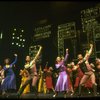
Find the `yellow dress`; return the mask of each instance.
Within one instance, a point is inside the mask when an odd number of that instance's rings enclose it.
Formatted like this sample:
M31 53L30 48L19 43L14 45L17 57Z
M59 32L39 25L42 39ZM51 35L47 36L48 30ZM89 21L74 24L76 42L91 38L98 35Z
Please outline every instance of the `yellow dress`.
M43 80L42 75L39 80L38 86L38 90L39 94L41 91L42 93L43 87L42 88Z
M47 88L46 89L46 84L44 80L46 79L43 78L43 74L44 74L40 65L39 74L40 76L38 84L38 91L39 93L42 92L45 94L46 94Z
M43 91L43 75L41 66L40 65L39 72L39 76L40 76L38 84L38 91L39 93Z
M22 76L20 88L22 87L22 86L25 82L27 80L27 76L26 75L25 76L26 72L24 69L21 75ZM25 89L24 88L23 94L29 93L30 91L30 84L28 84Z
M44 78L43 85L43 91L45 95L47 92L46 83Z
M29 93L30 91L30 84L28 84L25 89L24 88L23 94ZM21 82L20 88L21 88L23 83L27 80L27 77L22 77Z

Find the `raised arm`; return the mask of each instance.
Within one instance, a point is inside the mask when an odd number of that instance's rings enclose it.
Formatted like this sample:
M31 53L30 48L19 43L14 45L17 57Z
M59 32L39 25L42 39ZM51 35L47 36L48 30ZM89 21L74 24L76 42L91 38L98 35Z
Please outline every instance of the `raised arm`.
M93 48L93 44L90 44L90 48L89 51L86 52L84 59L85 60L90 57L91 53L92 55Z
M10 64L11 66L15 64L17 61L17 54L14 54L15 58L15 61L14 59L13 63Z
M66 60L67 61L69 53L68 55L68 49L66 49L66 54L63 62L65 65Z
M39 56L41 52L42 48L42 46L38 45L39 46L39 50L36 55L34 59L30 62L30 66L31 66L35 63Z
M66 49L66 54L64 59L61 63L57 64L55 64L56 68L58 68L62 65L64 65L67 60L68 56L68 49Z

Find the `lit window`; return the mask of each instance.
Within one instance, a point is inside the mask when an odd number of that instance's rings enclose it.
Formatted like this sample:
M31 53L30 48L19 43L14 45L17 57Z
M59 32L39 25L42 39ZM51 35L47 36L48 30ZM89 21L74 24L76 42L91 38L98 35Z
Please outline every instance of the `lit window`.
M21 47L21 45L18 46Z

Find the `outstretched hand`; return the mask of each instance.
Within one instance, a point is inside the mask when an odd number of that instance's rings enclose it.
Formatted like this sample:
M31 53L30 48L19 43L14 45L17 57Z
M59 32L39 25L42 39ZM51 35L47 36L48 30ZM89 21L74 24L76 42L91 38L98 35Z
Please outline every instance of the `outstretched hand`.
M90 44L90 47L93 47L93 44Z
M14 54L14 56L17 56L17 54Z
M37 46L42 48L42 46L41 45L37 45Z
M66 53L68 53L68 47L66 50Z

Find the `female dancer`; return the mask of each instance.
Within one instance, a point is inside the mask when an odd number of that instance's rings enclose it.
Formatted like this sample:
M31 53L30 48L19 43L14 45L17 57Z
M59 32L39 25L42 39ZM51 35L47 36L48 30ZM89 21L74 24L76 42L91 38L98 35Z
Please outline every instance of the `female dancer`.
M25 70L20 70L20 75L22 76L20 88L21 88L23 84L27 79L29 74L28 71L24 69ZM25 89L24 88L23 94L29 93L30 91L30 84L28 84Z
M97 81L97 90L100 95L100 58L96 58L96 63L97 73L96 77Z
M39 71L39 75L38 73L39 77L38 87L38 91L39 93L43 92L43 72L41 67L40 65Z
M71 93L71 96L74 92L72 82L72 71L71 66L68 65L70 64L66 65L70 67L67 67L68 80L68 93Z
M55 88L55 92L56 91L54 95L52 96L55 97L56 97L59 91L60 92L65 92L64 95L64 97L66 97L66 93L68 88L68 83L66 69L65 62L67 61L68 55L68 49L66 49L66 55L63 61L60 57L57 57L56 62L58 63L55 64L56 68L59 68L59 74Z
M0 95L2 91L1 90L1 84L3 83L4 79L4 71L1 65L0 66Z
M1 86L3 96L5 94L7 90L14 89L16 89L16 80L15 75L12 68L15 63L16 63L17 59L17 54L14 54L15 58L14 62L10 64L10 59L9 58L5 59L5 66L3 67L5 75L5 78Z
M26 63L24 67L29 73L29 75L27 79L23 84L21 88L19 90L17 94L18 97L20 97L23 92L25 88L31 81L32 79L32 86L35 91L36 96L37 94L37 90L36 85L38 77L37 72L36 66L36 62L41 52L42 48L40 45L38 45L39 49L39 50L35 57L31 62L31 60L30 56L26 56Z
M75 79L74 87L74 91L72 95L77 92L75 91L78 89L79 85L79 83L84 74L83 73L79 66L77 64L76 66L74 62L71 62L72 69Z
M52 73L53 69L54 68L50 67L46 70L46 77L45 75L46 84L47 92L49 93L52 88L53 93L54 91L52 78Z

